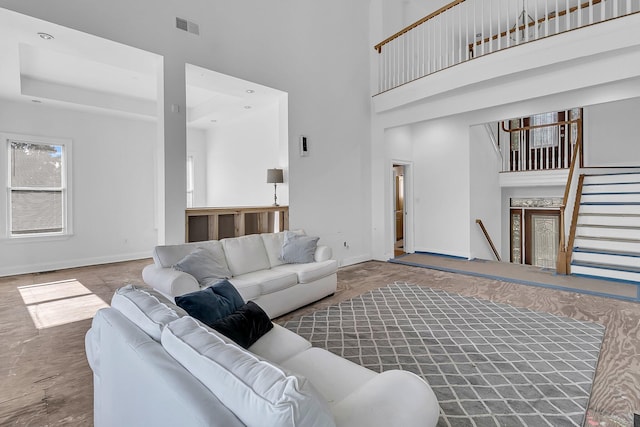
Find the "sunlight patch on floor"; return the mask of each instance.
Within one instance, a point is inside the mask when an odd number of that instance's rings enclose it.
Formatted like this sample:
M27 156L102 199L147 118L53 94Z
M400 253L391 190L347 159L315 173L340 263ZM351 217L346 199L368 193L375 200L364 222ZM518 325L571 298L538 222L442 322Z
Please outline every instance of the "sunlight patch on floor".
M52 327L92 318L99 309L109 307L104 301L75 279L17 287L20 293L36 328L41 329Z

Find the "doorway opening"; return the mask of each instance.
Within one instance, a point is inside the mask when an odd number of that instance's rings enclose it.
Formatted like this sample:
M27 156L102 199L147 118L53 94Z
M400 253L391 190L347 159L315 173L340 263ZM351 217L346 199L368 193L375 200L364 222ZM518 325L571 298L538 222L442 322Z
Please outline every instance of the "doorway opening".
M406 165L397 164L393 164L393 212L394 224L393 228L394 232L394 257L402 255L406 253L406 246L405 242L406 232L406 225L405 221L406 213L406 184L405 180L406 170Z

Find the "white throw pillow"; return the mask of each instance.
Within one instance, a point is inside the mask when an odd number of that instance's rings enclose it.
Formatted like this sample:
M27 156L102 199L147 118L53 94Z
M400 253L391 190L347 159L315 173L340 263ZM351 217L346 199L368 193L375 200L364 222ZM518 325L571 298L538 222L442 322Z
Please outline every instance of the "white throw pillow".
M190 317L184 317L168 324L162 334L161 342L166 351L195 376L228 408L245 424L250 427L291 426L317 427L336 426L327 403L313 387L307 379L289 372L253 354L225 341L202 326Z
M127 286L117 289L111 301L111 306L119 311L155 340L160 341L162 330L166 324L188 314L185 311L168 300L155 290L143 288L129 284Z

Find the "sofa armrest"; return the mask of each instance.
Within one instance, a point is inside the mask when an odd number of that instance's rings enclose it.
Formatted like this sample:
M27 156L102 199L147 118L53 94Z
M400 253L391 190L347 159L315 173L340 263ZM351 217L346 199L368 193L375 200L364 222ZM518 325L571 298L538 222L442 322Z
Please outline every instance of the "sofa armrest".
M362 385L352 393L333 406L332 410L338 427L355 427L359 426L378 427L409 427L413 426L428 427L435 427L439 417L439 406L435 395L428 384L417 376L407 371L393 370L381 373Z
M187 273L170 268L160 267L152 264L145 267L142 272L144 282L173 300L173 297L200 290L199 284L193 276Z
M320 262L329 260L332 256L332 252L331 248L327 246L319 245L316 249L314 256L315 263L316 262Z

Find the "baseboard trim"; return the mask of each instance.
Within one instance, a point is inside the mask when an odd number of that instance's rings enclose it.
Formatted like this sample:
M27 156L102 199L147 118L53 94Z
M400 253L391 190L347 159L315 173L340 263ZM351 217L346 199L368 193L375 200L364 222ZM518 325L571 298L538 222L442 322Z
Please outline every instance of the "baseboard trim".
M469 258L456 255L445 254L441 253L429 252L417 251L414 253L421 254L435 256L450 258L464 260L469 260Z
M373 259L370 254L365 254L355 257L345 258L341 260L339 260L339 266L342 267L348 266L365 262L369 261Z
M28 274L42 272L65 269L95 265L105 264L151 258L149 251L141 252L98 257L85 258L44 263L39 263L17 266L11 266L4 268L0 268L0 277L24 274Z

